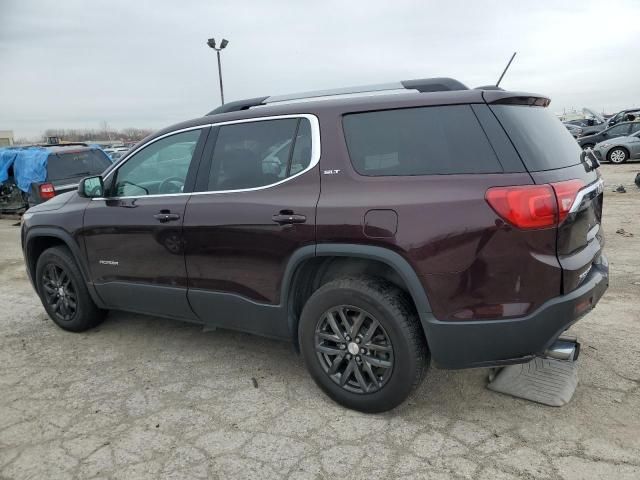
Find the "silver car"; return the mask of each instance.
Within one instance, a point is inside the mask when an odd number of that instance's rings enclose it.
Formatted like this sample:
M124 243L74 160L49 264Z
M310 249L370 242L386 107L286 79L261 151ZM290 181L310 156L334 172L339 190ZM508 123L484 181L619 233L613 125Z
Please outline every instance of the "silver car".
M620 164L625 162L630 159L640 159L640 131L629 136L621 137L606 140L597 144L593 148L594 152L600 160L606 160L613 163Z

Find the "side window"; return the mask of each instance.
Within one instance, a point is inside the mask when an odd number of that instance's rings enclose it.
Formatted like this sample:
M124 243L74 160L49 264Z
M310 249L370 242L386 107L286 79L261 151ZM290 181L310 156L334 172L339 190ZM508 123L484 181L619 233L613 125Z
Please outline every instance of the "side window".
M217 137L212 160L208 186L209 191L239 190L269 185L280 181L303 170L308 166L311 158L311 132L309 122L306 118L293 118L257 121L221 126Z
M470 106L457 106L412 108L349 114L344 116L343 125L350 157L355 170L361 175L372 176L422 175L466 173L501 173L503 169Z
M179 193L183 191L187 173L200 135L202 130L191 130L166 137L151 144L128 159L116 172L112 192L113 196L142 196L154 194L162 194Z
M617 136L623 136L627 134L628 133L629 125L617 125L609 130L609 134L614 137Z

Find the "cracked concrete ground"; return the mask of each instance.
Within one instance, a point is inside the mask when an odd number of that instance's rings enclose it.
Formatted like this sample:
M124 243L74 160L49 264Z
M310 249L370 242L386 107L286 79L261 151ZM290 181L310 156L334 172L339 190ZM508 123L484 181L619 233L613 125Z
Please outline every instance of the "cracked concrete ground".
M419 390L403 406L383 415L365 415L346 410L328 400L308 377L298 356L289 345L229 331L203 332L197 326L114 311L98 329L82 334L64 333L49 320L25 276L19 245L19 228L0 219L0 478L23 479L89 478L254 479L370 478L489 479L533 478L594 479L640 479L640 191L632 183L640 164L601 167L607 184L605 195L605 229L612 274L611 285L598 307L572 329L584 344L579 367L580 382L572 402L563 408L550 408L485 390L487 370L449 371L431 370ZM611 193L613 184L625 183L628 194ZM620 228L635 235L627 238L614 232Z

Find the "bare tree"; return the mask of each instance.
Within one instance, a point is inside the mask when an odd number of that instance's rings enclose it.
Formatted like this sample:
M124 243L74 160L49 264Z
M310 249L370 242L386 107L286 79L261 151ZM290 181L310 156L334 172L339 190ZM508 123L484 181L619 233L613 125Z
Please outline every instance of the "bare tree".
M106 121L102 121L98 130L90 129L65 129L51 128L46 130L40 140L45 142L47 137L57 137L64 141L70 141L83 142L100 140L119 141L127 142L138 141L152 133L152 129L146 129L129 127L120 130L110 129Z

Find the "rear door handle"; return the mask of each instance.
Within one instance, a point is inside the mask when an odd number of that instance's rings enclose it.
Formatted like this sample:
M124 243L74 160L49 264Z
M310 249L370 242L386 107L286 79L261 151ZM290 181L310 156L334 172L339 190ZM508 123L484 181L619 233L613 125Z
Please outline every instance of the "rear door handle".
M272 215L272 221L281 225L289 224L304 223L306 222L306 215L296 214L291 211L282 210L279 214Z
M170 221L174 221L180 219L180 215L175 213L170 213L167 211L162 211L159 213L154 215L154 218L158 220L161 223L166 223Z

